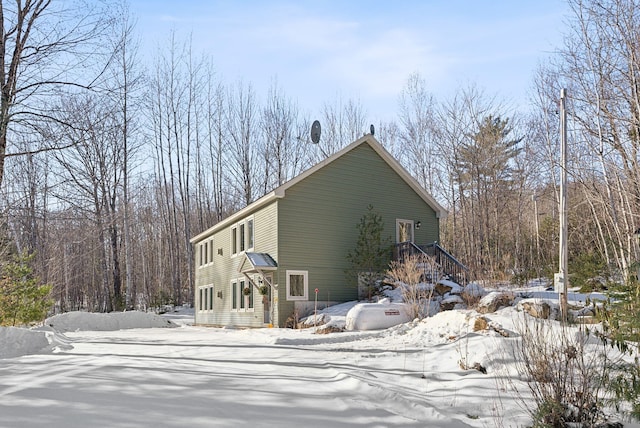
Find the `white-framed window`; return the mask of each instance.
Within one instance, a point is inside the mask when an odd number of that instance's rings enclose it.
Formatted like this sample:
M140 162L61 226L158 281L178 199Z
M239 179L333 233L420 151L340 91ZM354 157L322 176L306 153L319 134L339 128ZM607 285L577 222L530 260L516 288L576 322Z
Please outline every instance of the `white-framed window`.
M230 232L231 238L231 252L232 256L243 253L244 252L253 250L254 246L254 221L253 217L249 217L231 226Z
M412 220L400 219L396 219L396 243L409 242L414 242L414 221Z
M214 263L214 239L212 238L200 244L197 249L198 255L197 254L198 266L200 268Z
M233 225L230 232L231 238L231 252L232 256L234 256L238 254L238 229L237 225Z
M247 225L243 222L238 224L238 239L239 249L240 253L245 252L246 244L246 235L245 230Z
M308 271L288 270L286 272L286 300L308 300L308 290L309 286L308 281Z
M230 291L232 298L232 303L231 310L235 312L253 312L254 308L254 293L253 286L244 278L240 279L235 279L231 281ZM244 290L249 290L247 295L247 292Z
M239 294L238 285L238 281L236 280L232 280L230 289L230 293L232 298L232 304L231 309L233 310L237 310L239 306L238 299Z
M210 284L211 285L201 286L199 287L197 308L199 312L208 311L212 311L214 304L214 286Z
M254 248L254 221L253 217L251 217L246 220L246 246L248 252Z

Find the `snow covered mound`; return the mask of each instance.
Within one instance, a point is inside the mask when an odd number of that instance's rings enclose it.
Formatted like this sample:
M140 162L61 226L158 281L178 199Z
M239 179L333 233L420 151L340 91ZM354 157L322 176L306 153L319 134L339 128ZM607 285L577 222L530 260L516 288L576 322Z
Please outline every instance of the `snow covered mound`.
M68 340L61 334L49 331L39 330L32 330L24 328L12 327L0 327L0 359L5 358L11 358L26 355L45 353L50 353L57 349L69 349L73 347L68 344Z
M27 329L12 327L0 327L0 358L10 358L22 355L38 353L43 350L49 347L49 343L45 332L32 331Z
M88 331L113 331L126 329L147 328L155 328L178 327L178 325L160 316L150 313L135 311L128 312L102 313L72 312L56 315L45 320L45 325L51 327L59 332Z

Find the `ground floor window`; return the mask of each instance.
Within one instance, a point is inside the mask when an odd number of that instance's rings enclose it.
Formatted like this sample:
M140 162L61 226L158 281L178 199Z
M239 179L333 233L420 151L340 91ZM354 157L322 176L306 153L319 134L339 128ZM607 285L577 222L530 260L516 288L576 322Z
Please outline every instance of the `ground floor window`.
M286 284L287 300L308 300L308 290L309 286L308 281L308 271L288 270L286 272Z
M214 300L213 296L214 294L214 285L207 285L199 287L198 300L198 307L197 305L199 311L208 311L213 310L213 306Z
M234 311L253 311L254 305L254 288L245 278L241 279L232 280L231 285L232 307L230 308Z

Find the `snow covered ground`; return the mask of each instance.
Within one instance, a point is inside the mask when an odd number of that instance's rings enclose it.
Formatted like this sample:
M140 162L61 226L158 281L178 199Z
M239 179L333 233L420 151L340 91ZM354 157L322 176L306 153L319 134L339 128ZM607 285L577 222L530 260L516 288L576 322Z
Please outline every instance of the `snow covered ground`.
M504 337L494 330L472 331L477 314L473 309L441 312L430 318L376 331L316 334L314 329L255 329L249 330L193 327L193 313L177 312L159 316L135 312L115 314L70 313L51 318L45 327L33 330L0 328L0 428L32 427L233 427L250 425L262 427L519 427L531 422L521 402L530 394L509 350L517 337ZM522 313L513 308L505 308L484 317L507 332L515 332ZM327 317L340 324L353 303L331 308ZM470 365L477 362L487 369L485 374L477 370L461 370L459 362L462 358Z

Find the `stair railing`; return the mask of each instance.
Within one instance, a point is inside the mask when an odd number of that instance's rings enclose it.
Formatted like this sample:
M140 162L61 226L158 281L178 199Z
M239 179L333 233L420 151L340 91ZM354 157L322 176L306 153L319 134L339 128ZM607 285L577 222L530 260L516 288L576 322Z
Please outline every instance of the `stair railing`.
M461 263L452 255L443 248L436 242L425 245L417 245L413 242L407 241L395 245L394 250L393 259L403 263L407 257L415 255L424 254L434 258L435 262L442 268L444 274L448 276L454 281L462 285L466 285L468 281L468 275L469 271L467 267Z

